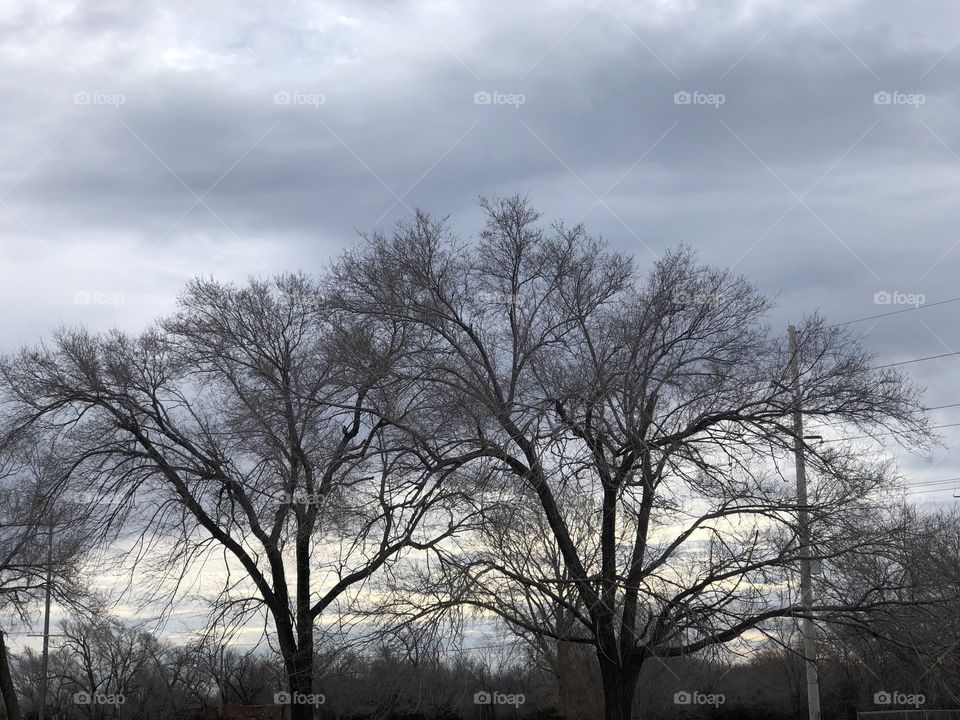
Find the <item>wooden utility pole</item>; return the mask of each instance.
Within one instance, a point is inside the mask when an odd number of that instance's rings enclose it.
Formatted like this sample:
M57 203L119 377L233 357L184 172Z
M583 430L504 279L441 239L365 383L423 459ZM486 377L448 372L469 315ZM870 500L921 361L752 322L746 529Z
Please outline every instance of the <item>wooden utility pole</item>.
M810 537L804 451L800 379L798 355L797 329L791 324L788 329L794 403L793 421L797 492L800 551L800 585L804 616L802 620L803 646L806 673L809 720L821 720L819 684L816 662L816 629L812 617L813 600L810 552Z
M38 711L38 720L45 720L47 695L50 624L52 576L53 530L53 523L51 522L48 529L47 566L45 589L45 605L40 684L40 701Z

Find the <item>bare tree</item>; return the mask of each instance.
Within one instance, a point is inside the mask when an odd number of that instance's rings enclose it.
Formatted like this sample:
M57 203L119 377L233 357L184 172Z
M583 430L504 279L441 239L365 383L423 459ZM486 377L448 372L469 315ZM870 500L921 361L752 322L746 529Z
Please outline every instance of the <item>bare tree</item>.
M646 660L689 654L733 639L772 618L801 616L805 611L787 582L799 567L801 535L792 483L779 472L793 448L791 415L798 401L808 421L828 425L820 434L895 432L903 443L923 443L928 431L917 391L897 368L879 368L851 332L811 317L800 329L801 397L794 396L786 338L764 325L771 303L743 278L699 264L686 249L669 253L640 278L628 258L609 252L579 226L542 228L529 202L516 197L483 202L488 220L475 246L459 240L441 222L421 213L388 237L377 233L337 263L331 297L339 311L361 320L397 323L417 342L417 350L392 366L399 382L412 383L450 418L437 438L404 419L396 424L415 435L436 466L494 462L502 493L512 491L515 504L536 507L562 560L562 572L545 563L514 568L489 547L477 549L472 541L433 549L449 593L441 605L468 603L497 614L526 631L593 647L602 675L607 720L630 718L638 676ZM889 589L912 583L888 531L908 532L878 499L892 483L892 469L853 442L803 443L814 480L808 503L813 554L822 567L814 611L820 620L848 620L902 599ZM517 586L546 605L563 606L580 630L571 635L491 598L516 597ZM856 587L830 582L829 567L855 557L872 560L879 571ZM575 533L580 507L568 501L574 495L590 502L590 533ZM509 542L526 543L522 523Z
M403 347L403 337L371 326L348 326L328 321L315 282L293 274L239 288L207 280L193 281L182 295L176 315L136 338L117 332L95 336L83 330L60 330L51 343L2 360L2 411L13 433L31 432L56 444L70 464L72 483L81 490L120 497L111 518L143 532L127 559L141 586L149 580L173 605L189 572L218 559L222 589L216 607L217 621L240 623L265 611L274 627L291 693L303 699L314 691L314 631L321 614L345 619L372 574L396 561L410 547L428 548L454 531L450 502L436 475L425 473L407 461L408 450L395 430L367 413L377 403L403 418L415 396L383 391L382 382ZM292 719L312 717L312 707L293 703ZM435 513L450 521L421 530L422 521Z
M552 676L557 696L557 708L564 717L574 717L576 705L589 707L585 717L596 712L588 701L586 690L594 679L593 673L582 674L583 645L576 641L587 631L579 617L584 608L544 516L529 493L518 498L515 491L510 491L494 503L487 493L485 499L484 522L473 535L463 537L471 546L459 548L460 561L452 562L446 557L440 568L409 578L401 596L421 597L417 589L433 585L452 590L454 596L469 597L469 602L460 605L484 610L495 607L498 617L507 618L506 628L521 640L533 665ZM594 531L591 501L579 494L560 487L557 500L565 509L571 536L575 544L595 554L597 549L590 541Z
M94 528L88 510L77 507L66 498L65 467L54 448L48 447L35 436L28 433L8 438L0 447L0 549L0 612L24 625L29 621L48 591L52 599L74 608L84 606L88 596L79 579L81 563L105 536ZM0 631L0 694L8 716L16 720L20 717L19 702L10 671L8 652Z
M87 717L97 719L117 714L122 704L125 714L143 717L152 698L148 695L146 677L151 674L159 642L153 635L125 625L105 615L95 619L78 619L66 620L61 624L60 665L59 669L68 691L87 694L92 702L77 704L80 711ZM111 703L96 702L98 696L123 699L119 702Z
M875 690L892 687L909 689L913 692L923 692L932 704L938 696L943 704L956 704L960 699L960 652L956 646L960 623L960 521L960 513L955 509L926 512L911 508L906 513L911 525L922 530L900 538L908 559L905 563L915 581L900 591L904 603L890 606L859 623L846 623L832 628L825 638L826 649L844 666L852 669ZM864 567L858 564L848 568L836 580L859 586L875 581L876 573L885 571L884 565L874 562Z

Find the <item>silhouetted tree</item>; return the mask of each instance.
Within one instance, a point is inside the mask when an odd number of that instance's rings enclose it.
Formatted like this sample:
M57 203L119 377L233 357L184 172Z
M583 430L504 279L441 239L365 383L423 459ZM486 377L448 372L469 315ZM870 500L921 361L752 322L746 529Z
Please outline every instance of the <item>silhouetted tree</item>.
M686 655L733 639L773 618L800 616L804 611L787 582L798 570L801 537L793 485L780 471L793 449L792 412L799 401L808 421L865 433L894 431L903 443L924 443L927 423L916 391L898 368L878 368L851 331L811 318L799 330L800 398L794 397L785 332L771 332L764 320L772 304L742 277L698 264L689 250L669 252L641 278L627 257L610 252L580 226L543 228L528 201L518 197L483 202L487 222L475 245L458 240L442 222L420 212L391 236L376 234L336 263L331 305L359 322L394 323L417 348L390 366L397 383L410 384L450 418L437 435L409 418L383 418L413 435L435 468L485 463L478 497L512 502L518 510L496 532L435 547L429 575L439 589L410 598L411 618L425 601L439 608L465 603L497 614L524 631L593 648L601 671L607 720L630 718L640 670L649 659ZM891 537L911 530L878 500L892 480L891 469L851 443L804 443L813 482L808 505L815 556L822 566L815 610L820 620L854 618L903 599L891 590L913 582ZM830 565L855 558L877 571L863 574L861 584L831 582ZM563 565L540 562L537 534L545 529ZM537 608L560 608L570 615L573 628L559 627ZM588 502L587 514L573 496Z
M406 439L368 410L380 402L402 417L418 398L382 387L391 365L404 351L402 336L331 322L322 309L317 284L300 275L291 275L238 288L207 280L193 281L182 295L176 314L136 338L116 331L97 336L80 329L59 331L49 345L25 350L0 362L0 402L10 433L30 432L56 446L70 468L72 486L88 493L112 493L122 499L123 521L144 533L128 557L144 584L150 570L166 593L176 593L181 578L200 562L221 559L225 580L214 606L218 621L238 623L265 610L273 624L291 692L303 696L314 692L314 632L320 615L333 613L343 627L361 585L411 547L429 547L454 531L454 524L443 522L436 532L422 528L425 516L451 518L448 497L438 478L409 463ZM294 720L312 717L312 708L295 703L290 709Z

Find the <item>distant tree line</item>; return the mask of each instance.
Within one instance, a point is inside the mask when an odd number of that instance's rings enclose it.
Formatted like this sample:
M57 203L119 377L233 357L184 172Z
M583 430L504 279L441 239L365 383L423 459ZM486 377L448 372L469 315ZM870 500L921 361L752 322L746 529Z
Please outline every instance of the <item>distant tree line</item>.
M347 719L442 720L521 717L533 720L589 719L602 712L602 687L595 661L583 647L570 648L563 673L521 638L471 650L452 632L448 635L410 644L389 643L333 649L315 659L323 670L314 687L326 698L316 717ZM164 640L106 615L93 619L70 618L57 631L50 662L47 716L51 720L124 717L151 720L197 717L195 711L226 706L270 706L285 686L282 658L268 650L241 649L208 638L183 644ZM896 613L885 617L872 632L842 630L823 635L820 661L824 717L854 720L857 710L882 709L873 703L876 692L923 693L926 708L955 708L960 700L960 650L950 645L957 634L957 611L930 614ZM804 672L795 622L770 628L770 636L747 657L701 653L648 666L638 682L638 717L670 720L694 717L799 720L806 717ZM40 661L37 651L27 650L11 657L25 720L35 719L38 701ZM122 712L76 704L77 693L124 694ZM675 703L676 693L723 694L723 702L715 707L692 708ZM521 705L490 707L473 701L478 692L523 696ZM960 528L960 517L954 512L939 519ZM960 556L955 548L950 562L955 573Z

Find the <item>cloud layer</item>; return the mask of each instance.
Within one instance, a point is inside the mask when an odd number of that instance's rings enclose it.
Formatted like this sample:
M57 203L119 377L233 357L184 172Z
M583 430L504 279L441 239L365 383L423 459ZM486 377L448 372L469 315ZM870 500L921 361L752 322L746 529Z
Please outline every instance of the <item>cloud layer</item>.
M819 308L837 322L900 308L874 303L879 292L924 295L928 302L954 297L960 252L956 197L960 181L957 72L960 67L960 8L933 2L785 0L705 2L683 0L515 3L398 0L361 3L180 1L152 4L123 0L15 2L0 7L0 275L0 348L36 341L61 322L137 328L170 307L183 280L199 273L231 278L295 268L315 269L371 226L389 227L416 205L446 215L465 236L477 229L477 196L524 191L550 216L578 220L642 262L680 242L699 248L704 259L745 272L780 300L774 322L785 324ZM861 325L886 362L960 350L958 303ZM955 357L912 366L934 406L960 400ZM906 466L928 477L960 476L960 463L946 455L934 469L907 457Z

